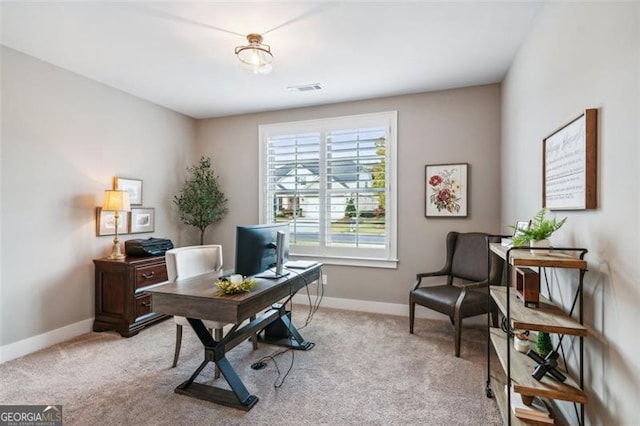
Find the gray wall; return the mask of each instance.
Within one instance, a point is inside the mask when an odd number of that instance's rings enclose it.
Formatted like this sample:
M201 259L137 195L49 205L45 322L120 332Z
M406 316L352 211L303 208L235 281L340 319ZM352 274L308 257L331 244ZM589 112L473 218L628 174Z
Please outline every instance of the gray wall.
M92 259L107 256L114 237L95 235L95 207L101 205L104 190L109 189L114 175L143 179L144 206L156 208L156 235L179 239L171 198L184 178L184 169L194 158L195 124L191 119L9 49L2 47L2 58L1 258L0 307L0 347L91 318L94 310L93 269ZM135 238L148 238L150 234L136 234ZM126 234L122 240L135 237Z
M638 331L640 298L640 267L638 186L640 182L639 165L640 33L640 6L636 3L569 3L548 5L539 17L536 28L522 47L503 84L502 217L507 223L531 217L541 206L541 140L559 127L576 117L586 108L598 108L598 208L592 211L557 212L559 217L568 216L567 224L552 238L552 244L581 246L590 249L587 258L589 266L585 283L585 321L590 334L585 339L586 385L589 402L586 406L588 425L638 425L638 395L640 388L640 348ZM576 288L576 274L552 273L552 295L567 304ZM569 352L571 364L576 365L576 352ZM571 413L574 408L564 406Z
M398 270L326 265L324 270L328 277L328 285L325 294L330 297L400 304L408 304L408 292L417 272L440 269L444 262L444 239L449 230L496 232L500 227L500 166L499 154L500 138L500 87L494 85L322 106L220 118L199 121L197 125L198 153L212 157L214 166L221 179L221 184L230 201L230 214L208 234L208 242L223 244L226 269L233 265L235 245L235 225L258 222L258 124L292 121L394 110L398 110ZM470 202L469 217L462 219L424 218L424 164L469 162Z

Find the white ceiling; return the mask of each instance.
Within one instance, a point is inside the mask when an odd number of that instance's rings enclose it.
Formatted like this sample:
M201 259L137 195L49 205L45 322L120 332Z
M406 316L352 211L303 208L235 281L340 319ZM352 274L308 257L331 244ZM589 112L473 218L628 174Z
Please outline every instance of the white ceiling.
M195 118L203 118L437 90L498 82L502 80L519 47L532 25L542 3L525 1L407 2L312 2L300 1L278 2L97 2L5 2L1 3L2 23L1 44L81 75ZM243 69L234 54L235 47L246 43L245 35L251 32L261 33L274 54L273 73L266 75L255 75ZM320 82L323 90L301 93L286 87Z

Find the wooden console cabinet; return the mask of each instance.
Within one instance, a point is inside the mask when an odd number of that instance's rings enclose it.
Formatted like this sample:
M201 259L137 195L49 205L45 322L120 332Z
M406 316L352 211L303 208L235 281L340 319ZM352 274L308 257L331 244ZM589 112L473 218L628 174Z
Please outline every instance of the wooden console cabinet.
M114 330L124 337L132 337L145 327L167 318L169 316L151 312L151 296L144 292L146 288L167 281L167 274L165 256L143 258L137 257L127 257L123 260L94 259L95 271L95 317L93 331L101 331Z

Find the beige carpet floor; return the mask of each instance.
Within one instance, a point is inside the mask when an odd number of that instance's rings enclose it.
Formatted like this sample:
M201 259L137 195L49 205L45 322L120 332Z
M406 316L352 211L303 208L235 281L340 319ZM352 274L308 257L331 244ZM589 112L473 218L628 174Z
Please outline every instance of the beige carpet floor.
M277 366L270 359L263 370L254 370L249 367L260 358L279 352L283 348L262 344L255 352L249 342L243 342L227 355L246 387L260 399L251 411L246 412L176 394L174 388L189 377L202 360L203 355L199 342L191 330L185 330L182 352L178 368L171 368L175 331L173 320L168 320L144 330L138 335L126 340L115 333L89 333L72 340L0 365L0 404L62 404L64 425L501 425L495 401L485 397L486 361L485 356L486 334L483 326L470 326L464 328L461 358L453 357L453 328L447 321L416 320L415 335L408 334L408 318L326 309L320 308L308 326L301 330L303 336L317 345L311 351L295 351L292 368L281 387L273 386L279 381L277 367L284 374L290 366L292 355L291 350L276 357ZM294 323L304 324L309 308L295 304L293 311ZM212 384L213 369L210 364L196 381Z

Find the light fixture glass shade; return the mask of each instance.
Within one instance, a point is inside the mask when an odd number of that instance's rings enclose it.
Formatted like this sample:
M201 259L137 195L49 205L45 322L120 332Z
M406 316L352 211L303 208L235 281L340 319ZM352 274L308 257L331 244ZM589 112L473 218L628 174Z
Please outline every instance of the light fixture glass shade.
M102 208L103 211L124 211L128 212L131 210L130 203L129 193L125 191L115 190L105 190L103 203Z
M266 74L271 72L273 56L270 50L270 46L262 43L262 37L258 34L250 34L246 36L250 45L236 47L235 52L241 62L255 74Z

